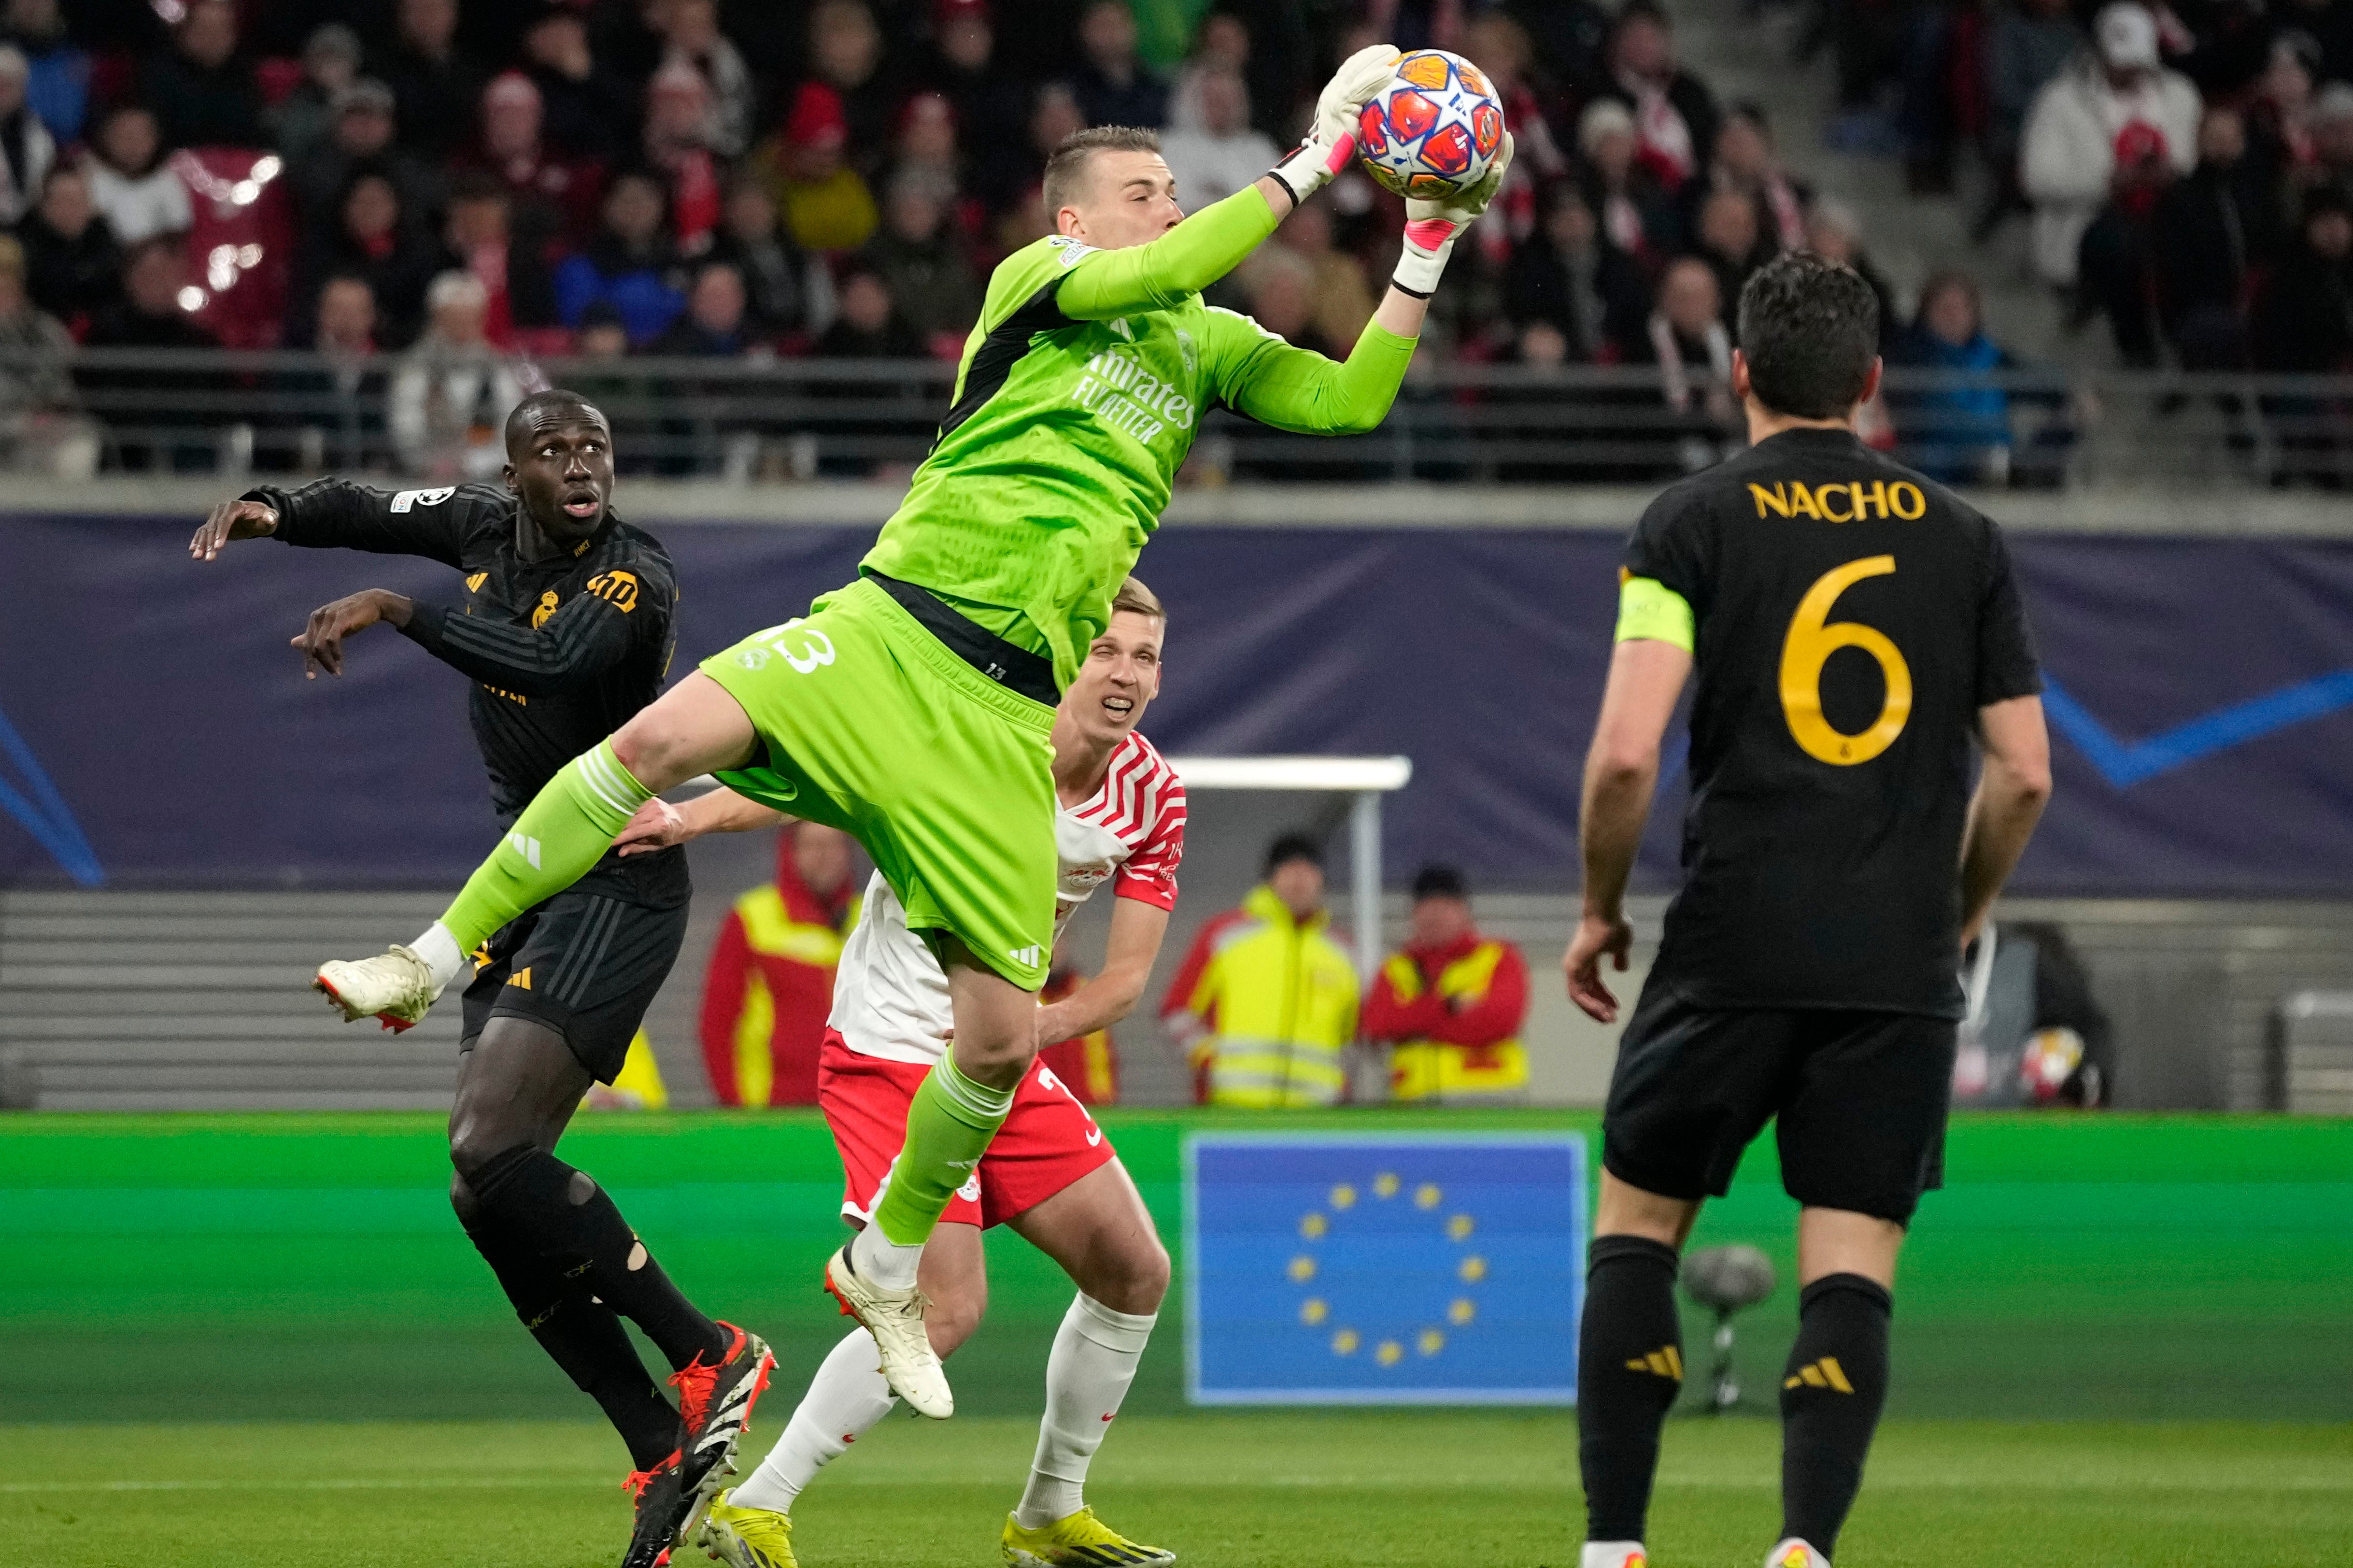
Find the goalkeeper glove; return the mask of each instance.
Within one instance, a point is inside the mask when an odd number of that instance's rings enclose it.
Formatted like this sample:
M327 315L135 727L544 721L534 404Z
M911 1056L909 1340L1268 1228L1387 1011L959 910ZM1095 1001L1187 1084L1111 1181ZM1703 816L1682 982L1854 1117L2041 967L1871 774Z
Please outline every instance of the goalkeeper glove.
M1457 236L1484 212L1504 180L1514 153L1514 142L1507 132L1487 174L1477 183L1440 200L1408 199L1403 252L1392 279L1394 286L1415 298L1428 299L1435 290Z
M1356 146L1358 116L1366 101L1388 83L1402 53L1392 46L1381 43L1361 49L1344 61L1319 94L1313 128L1298 148L1270 173L1291 192L1294 205L1304 201L1345 167Z

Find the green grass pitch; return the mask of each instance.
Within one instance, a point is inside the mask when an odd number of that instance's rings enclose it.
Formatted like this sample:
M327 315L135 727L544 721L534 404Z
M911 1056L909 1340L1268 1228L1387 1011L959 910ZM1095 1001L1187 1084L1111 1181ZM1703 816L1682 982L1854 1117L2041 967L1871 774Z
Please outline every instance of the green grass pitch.
M488 1562L508 1568L589 1568L616 1562L628 1531L618 1444L600 1427L573 1423L0 1426L0 1560L23 1568L379 1568ZM1883 1431L1839 1560L1856 1568L1961 1568L2023 1563L2097 1564L2109 1568L2334 1568L2353 1541L2353 1430L2314 1425L1895 1422ZM1406 1568L1467 1563L1573 1568L1578 1537L1572 1417L1551 1413L1386 1413L1152 1415L1124 1421L1097 1463L1090 1497L1114 1524L1203 1568ZM894 1417L823 1475L797 1510L797 1545L807 1568L995 1563L995 1536L1026 1468L1035 1426L1009 1415L929 1425ZM1777 1526L1778 1425L1767 1419L1677 1419L1665 1446L1651 1542L1658 1568L1755 1568ZM775 1430L782 1406L755 1433L755 1450Z

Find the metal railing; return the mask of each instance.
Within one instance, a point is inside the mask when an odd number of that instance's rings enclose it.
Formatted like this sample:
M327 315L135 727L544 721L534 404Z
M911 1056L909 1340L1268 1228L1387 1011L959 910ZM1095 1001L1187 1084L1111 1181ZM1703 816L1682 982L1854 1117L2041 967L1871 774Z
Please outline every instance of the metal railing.
M75 479L89 471L290 474L348 470L439 479L490 476L499 462L493 408L450 408L444 387L405 374L398 355L343 363L308 353L82 351L63 363L0 353L1 407L0 464ZM1952 482L2053 489L2118 484L2226 489L2353 488L2353 377L2016 369L1979 373L1889 368L1883 401L1894 457ZM1743 439L1725 389L1695 374L1687 409L1671 407L1652 367L1535 367L1426 363L1417 366L1388 419L1370 435L1335 438L1291 435L1216 408L1203 419L1189 464L1194 481L1656 482L1708 466ZM593 397L611 419L623 473L773 482L824 478L900 478L924 456L949 398L954 367L934 361L630 358L511 363L524 385L567 385Z

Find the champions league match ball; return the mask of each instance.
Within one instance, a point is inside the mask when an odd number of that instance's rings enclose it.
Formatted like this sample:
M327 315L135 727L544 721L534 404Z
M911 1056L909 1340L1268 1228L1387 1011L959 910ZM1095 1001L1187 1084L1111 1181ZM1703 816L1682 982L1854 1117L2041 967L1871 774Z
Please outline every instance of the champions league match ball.
M1469 60L1445 50L1423 49L1403 55L1391 80L1367 101L1358 116L1358 143L1361 159L1373 178L1397 195L1421 199L1442 199L1483 179L1502 144L1504 132L1504 113L1486 76Z

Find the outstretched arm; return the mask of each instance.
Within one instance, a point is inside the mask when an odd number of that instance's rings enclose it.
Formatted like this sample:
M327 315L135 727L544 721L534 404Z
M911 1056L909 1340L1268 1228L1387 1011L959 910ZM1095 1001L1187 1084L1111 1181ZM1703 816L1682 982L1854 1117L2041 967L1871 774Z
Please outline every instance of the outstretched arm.
M234 540L269 536L299 547L343 547L374 552L417 555L459 567L466 532L480 502L447 488L390 491L329 477L290 492L274 486L257 487L237 500L216 505L191 541L191 557L201 563L216 560L222 547Z
M676 846L708 833L734 833L777 826L788 820L785 813L755 802L723 785L675 805L657 796L645 801L614 842L623 857Z
M1413 357L1415 339L1384 323L1391 302L1410 308L1416 328L1425 302L1392 290L1383 310L1362 332L1345 361L1336 363L1316 353L1290 345L1246 317L1213 310L1211 354L1221 365L1217 380L1221 400L1246 416L1283 430L1319 435L1361 434L1377 427L1391 407Z
M453 606L410 603L406 616L396 623L403 633L438 659L479 681L526 698L550 695L619 664L634 644L640 597L635 580L622 585L609 574L597 576L537 628L472 616Z
M1571 998L1582 1010L1604 1024L1615 1020L1619 1004L1599 973L1604 957L1624 971L1632 933L1623 913L1623 899L1655 789L1662 740L1693 663L1693 654L1674 641L1637 637L1617 643L1585 772L1579 828L1584 870L1583 909L1579 926L1563 962Z

